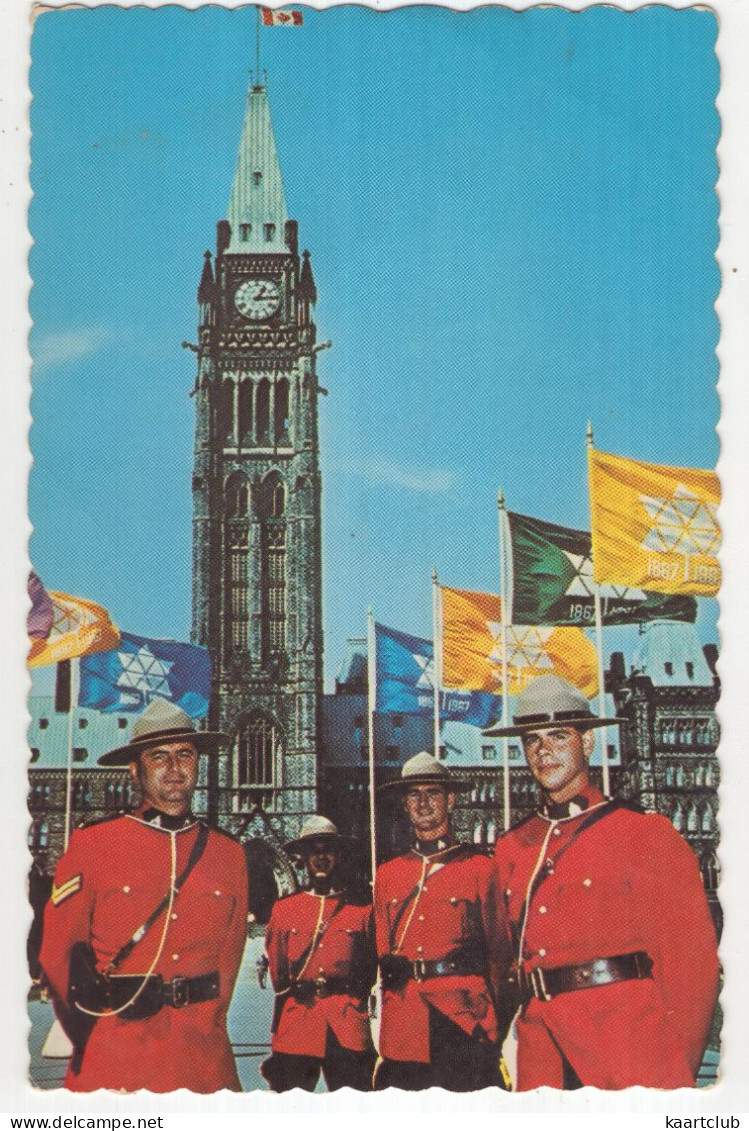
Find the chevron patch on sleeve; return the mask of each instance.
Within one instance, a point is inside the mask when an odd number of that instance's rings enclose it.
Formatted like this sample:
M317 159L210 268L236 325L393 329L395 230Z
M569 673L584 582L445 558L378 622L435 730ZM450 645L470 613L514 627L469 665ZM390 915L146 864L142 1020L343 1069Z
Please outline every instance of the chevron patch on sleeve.
M52 903L56 906L81 890L83 879L81 872L58 886L53 884L51 899Z

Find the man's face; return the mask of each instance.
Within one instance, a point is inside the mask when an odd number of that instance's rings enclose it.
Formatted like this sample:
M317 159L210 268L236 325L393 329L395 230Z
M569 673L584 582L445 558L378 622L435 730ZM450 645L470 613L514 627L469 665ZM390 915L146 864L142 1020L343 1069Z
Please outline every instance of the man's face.
M404 797L404 807L418 839L431 840L447 834L449 830L449 818L455 803L455 793L449 793L443 785L420 784L409 787Z
M195 746L190 742L180 741L155 745L144 749L138 760L130 763L130 773L141 789L144 806L157 808L170 815L179 815L189 810L192 796L196 784L198 769L198 754Z
M593 750L594 738L591 730L582 731L570 726L557 726L528 732L522 739L526 759L533 776L545 792L556 802L567 801L576 795L588 782L588 761Z
M340 857L339 851L329 839L322 839L311 842L307 848L305 859L307 870L312 883L330 880L338 865Z

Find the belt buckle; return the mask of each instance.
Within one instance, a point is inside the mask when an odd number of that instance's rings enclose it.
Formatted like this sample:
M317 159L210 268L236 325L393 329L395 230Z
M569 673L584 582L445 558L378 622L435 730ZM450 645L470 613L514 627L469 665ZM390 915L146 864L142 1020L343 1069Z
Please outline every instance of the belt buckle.
M171 1003L173 1007L180 1008L188 1004L189 998L187 979L182 976L176 976L170 981L171 989Z
M542 968L538 967L529 971L527 975L529 985L533 996L540 1000L548 1001L552 1000L552 996L548 991L545 981L544 972Z
M413 960L414 981L423 982L426 977L426 961L421 958Z
M319 998L324 998L328 996L328 989L327 980L322 974L314 981L315 995Z

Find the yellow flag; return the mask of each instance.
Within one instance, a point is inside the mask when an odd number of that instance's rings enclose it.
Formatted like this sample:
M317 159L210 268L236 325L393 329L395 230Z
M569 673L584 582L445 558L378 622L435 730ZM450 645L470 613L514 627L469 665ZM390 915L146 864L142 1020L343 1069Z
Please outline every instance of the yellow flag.
M497 595L441 587L442 613L442 681L445 688L460 690L478 690L502 694L501 603ZM507 629L508 694L517 696L534 677L554 672L579 687L589 699L598 691L597 658L595 647L580 628L568 627L511 625Z
M716 511L720 498L720 485L716 474L708 470L662 466L636 461L589 448L589 472L592 524L593 573L596 582L631 586L664 593L714 596L720 587L721 573L717 556L721 540Z
M120 641L120 630L113 624L107 611L102 607L88 600L50 591L48 595L53 604L53 622L48 636L42 639L31 639L28 666L38 667L117 647Z

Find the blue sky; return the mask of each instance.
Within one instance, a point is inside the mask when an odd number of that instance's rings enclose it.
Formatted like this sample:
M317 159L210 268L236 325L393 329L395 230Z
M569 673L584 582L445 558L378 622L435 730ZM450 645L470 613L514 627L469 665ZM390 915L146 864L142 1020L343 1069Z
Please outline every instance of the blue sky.
M431 636L431 568L448 584L477 589L497 588L496 493L501 486L512 509L571 526L588 526L584 427L592 417L598 447L654 462L710 467L717 461L717 265L715 17L704 10L480 10L462 14L423 6L385 13L345 6L320 13L306 9L304 28L263 32L263 57L289 209L312 256L319 291L318 328L335 346L320 357L323 492L326 670L333 676L347 636L363 634L368 604L383 623ZM38 17L32 45L32 352L35 358L31 474L32 559L46 585L99 600L126 632L187 639L190 627L191 499L194 357L179 344L195 337L195 293L203 256L227 207L254 49L254 10L209 7L190 12L176 8L67 10ZM703 640L715 639L716 602L702 601L699 626ZM608 630L607 645L632 650L635 630Z

